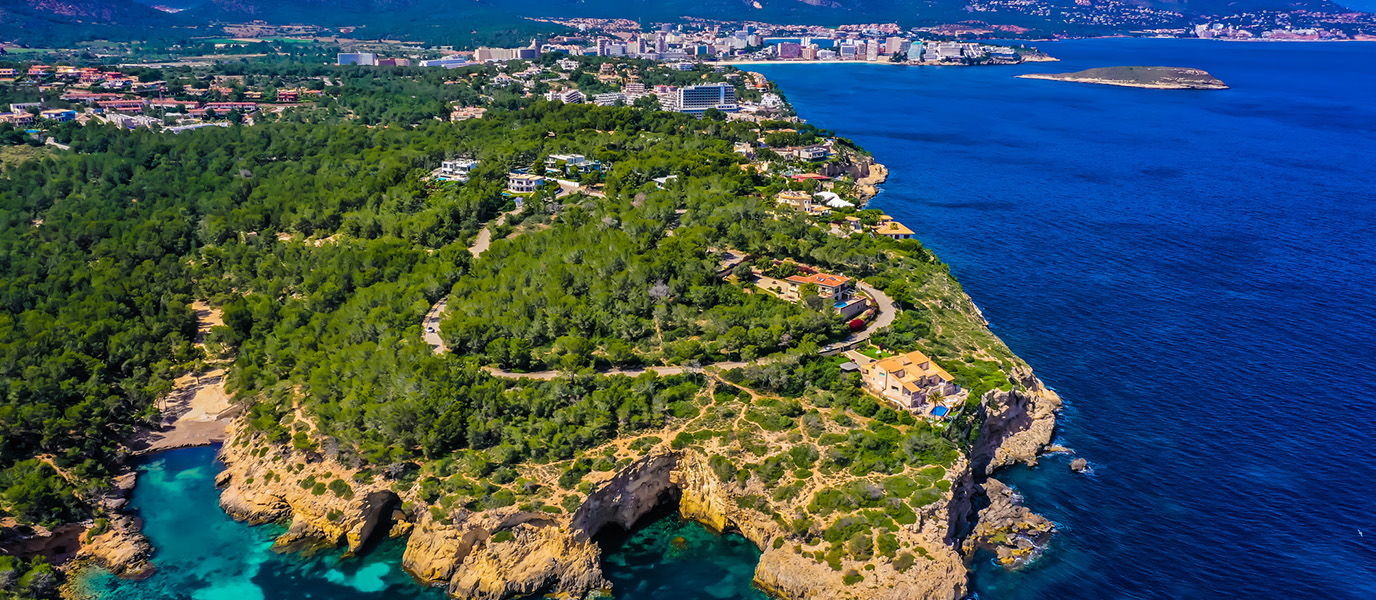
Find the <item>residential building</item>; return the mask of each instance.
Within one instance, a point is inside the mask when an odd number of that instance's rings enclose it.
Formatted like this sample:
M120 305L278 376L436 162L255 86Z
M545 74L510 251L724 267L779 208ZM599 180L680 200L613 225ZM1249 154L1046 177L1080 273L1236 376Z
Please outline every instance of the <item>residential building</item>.
M803 48L799 43L786 42L778 44L778 56L782 59L793 59L802 58L803 54Z
M257 110L258 104L251 102L208 102L202 108L209 110L213 110L218 114L226 113L232 110L237 110L240 112L252 112Z
M622 86L622 92L627 95L640 95L646 93L646 89L644 83L632 81L627 83Z
M457 159L453 160L443 161L439 173L443 178L452 179L465 182L468 181L471 170L478 165L478 161L470 159Z
M620 102L624 105L627 101L627 97L625 93L618 92L595 94L593 98L593 103L599 106L613 106Z
M880 43L876 40L871 40L867 42L865 52L865 60L872 62L879 60L880 54Z
M821 273L815 273L808 275L796 275L788 277L785 281L789 287L784 290L783 299L791 301L797 301L801 299L801 290L804 285L812 284L816 286L818 296L824 299L844 300L850 298L854 292L852 279L844 276Z
M874 226L873 230L876 235L896 240L903 240L910 239L914 233L911 229L896 221L886 216L881 219L880 224Z
M460 121L481 118L485 115L487 109L482 107L455 107L450 114L450 121Z
M19 113L20 112L28 112L32 109L42 109L43 103L41 102L29 102L25 103L12 103L8 105L11 112Z
M113 111L141 113L145 104L143 100L110 100L108 101L98 101L97 104L101 109L108 112Z
M13 68L0 68L0 78L14 78L18 76L17 70Z
M536 191L544 181L543 177L531 174L519 173L509 173L507 191L514 193L532 193Z
M570 59L561 59L557 61L557 65L562 69L566 71L572 71L578 68L579 64L578 61ZM605 40L599 38L599 50L598 55L602 55L602 47Z
M602 171L602 164L596 160L591 160L582 155L576 154L553 154L546 157L545 164L547 169L555 169L562 170L565 174L580 173L586 173L592 171Z
M295 90L277 90L275 100L278 102L299 102L299 92Z
M799 159L811 161L824 160L829 156L830 152L825 146L819 145L815 145L796 149L795 154Z
M492 84L498 87L506 87L514 83L515 79L504 74L499 74L492 79Z
M923 45L921 41L915 41L909 46L906 57L908 61L917 62L922 60Z
M779 203L787 205L798 210L806 210L812 203L812 194L806 191L796 190L785 190L778 193L776 198Z
M906 409L914 409L937 416L945 416L949 409L942 403L932 402L939 397L954 396L960 392L960 387L955 383L952 376L919 350L904 354L859 365L863 384L866 390L880 397L891 401Z
M0 122L9 123L16 126L23 125L28 125L34 123L34 117L32 114L25 112L19 113L0 113Z
M375 66L377 63L377 55L373 53L339 53L337 56L337 65L352 65Z
M700 116L708 109L715 108L724 112L734 112L738 110L734 86L728 83L714 83L692 86L686 86L679 89L677 95L677 111Z
M903 52L903 45L908 41L901 37L888 37L885 43L885 52L890 55L897 55Z
M419 61L418 65L422 67L432 67L455 68L466 66L470 64L467 59L459 56L444 57L446 58Z
M565 90L551 91L546 94L546 98L551 101L557 100L567 104L580 104L585 102L586 98L578 89L566 89Z

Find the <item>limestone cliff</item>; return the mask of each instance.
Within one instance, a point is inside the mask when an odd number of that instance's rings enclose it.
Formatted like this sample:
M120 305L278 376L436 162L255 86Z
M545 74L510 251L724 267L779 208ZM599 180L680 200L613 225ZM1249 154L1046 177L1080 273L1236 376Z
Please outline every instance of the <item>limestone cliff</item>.
M290 529L276 543L281 550L298 549L315 542L358 549L379 528L395 518L407 526L392 529L409 535L402 565L420 581L444 586L453 599L500 600L550 590L575 598L609 586L600 569L600 551L593 538L608 525L629 529L663 502L678 501L680 513L720 531L738 531L765 551L756 572L756 584L778 597L796 599L848 598L957 599L966 592L966 570L958 549L959 529L969 509L970 470L963 461L946 473L952 488L920 512L917 521L897 531L897 544L912 551L908 561L879 558L868 562L843 559L837 569L819 558L824 542L787 531L781 519L741 505L742 496L763 491L758 483L725 482L711 469L705 453L697 449L654 449L595 485L572 515L526 510L513 506L481 511L433 506L417 510L415 493L402 493L410 510L381 514L375 500L387 492L382 483L354 484L352 498L300 484L301 478L352 477L352 471L325 461L307 463L290 449L253 450L254 444L230 442L221 455L227 467L217 482L225 487L220 504L233 517L253 523L290 520ZM801 505L779 507L784 511L802 511ZM846 577L864 573L857 582Z
M983 398L986 416L978 443L972 450L972 460L980 473L989 474L1000 468L1019 462L1035 466L1039 456L1053 440L1056 423L1056 415L1062 405L1059 395L1049 389L1025 365L1014 369L1013 376L1020 388L1009 391L991 391Z

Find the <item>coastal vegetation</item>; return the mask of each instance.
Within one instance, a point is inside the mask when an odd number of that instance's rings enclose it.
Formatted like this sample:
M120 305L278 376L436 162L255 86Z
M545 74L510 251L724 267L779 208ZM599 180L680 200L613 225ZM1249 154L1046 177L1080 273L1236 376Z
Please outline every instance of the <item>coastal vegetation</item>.
M404 496L408 517L451 523L456 510L485 511L513 506L549 514L572 514L610 476L649 452L690 451L710 456L711 472L733 493L735 508L780 525L795 553L839 571L880 558L901 562L929 551L900 532L950 496L981 426L984 392L1015 389L1010 373L1022 364L987 330L946 267L918 242L834 233L831 221L870 213L848 209L820 218L775 208L772 197L794 183L734 151L734 144L768 142L778 124L513 98L480 119L451 123L432 119L425 87L360 76L351 86L378 88L257 122L171 135L74 124L53 129L70 150L7 165L0 180L0 356L0 427L0 511L25 527L109 517L96 499L129 455L129 434L156 423L174 379L218 359L231 361L225 383L243 411L232 446L275 467L245 483L286 484L322 501L349 501L377 484ZM785 302L751 284L750 269L721 272L726 252L747 255L769 270L791 261L862 280L889 295L903 312L871 340L890 351L924 350L972 391L968 406L949 422L932 423L875 399L818 348L848 335L849 326L824 302ZM604 163L598 184L572 193L537 192L518 205L503 191L508 170L541 167L549 155L579 153ZM422 340L421 319L441 298L449 301L441 332L450 352L436 353ZM434 181L430 170L457 156L480 161L467 183ZM608 376L598 370L649 365L688 366L674 375ZM479 258L468 251L479 231L505 212L506 224ZM197 301L219 308L223 322L198 341ZM560 371L546 380L496 377L489 368ZM831 133L799 126L777 144L807 143ZM750 363L702 372L698 367L727 361ZM351 517L332 507L324 520L341 523ZM391 99L419 91L416 103Z

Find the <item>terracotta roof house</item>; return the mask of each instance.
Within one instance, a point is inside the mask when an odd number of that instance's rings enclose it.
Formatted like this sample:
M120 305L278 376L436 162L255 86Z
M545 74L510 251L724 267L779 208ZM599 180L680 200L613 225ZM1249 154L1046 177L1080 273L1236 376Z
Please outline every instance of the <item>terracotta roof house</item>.
M865 389L876 395L894 402L907 409L927 409L928 413L936 406L931 406L927 396L939 391L943 396L955 396L961 389L955 384L951 375L919 350L908 353L860 365ZM946 414L943 410L940 416Z

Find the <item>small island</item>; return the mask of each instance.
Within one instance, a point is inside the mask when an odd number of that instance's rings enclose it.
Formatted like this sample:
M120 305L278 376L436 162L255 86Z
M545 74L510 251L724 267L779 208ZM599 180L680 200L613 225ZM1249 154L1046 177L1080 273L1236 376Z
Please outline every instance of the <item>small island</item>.
M1216 90L1229 89L1226 84L1202 69L1154 66L1128 66L1118 67L1095 68L1071 73L1054 74L1038 73L1019 75L1018 78L1037 79L1156 89Z

